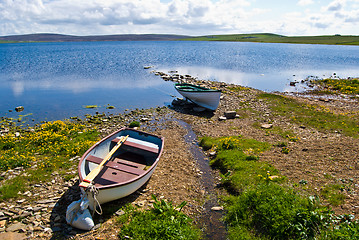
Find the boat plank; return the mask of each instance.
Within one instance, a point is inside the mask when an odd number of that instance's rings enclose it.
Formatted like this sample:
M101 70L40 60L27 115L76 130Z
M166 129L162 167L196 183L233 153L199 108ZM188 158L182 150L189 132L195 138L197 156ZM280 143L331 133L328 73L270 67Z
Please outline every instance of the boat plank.
M139 176L145 172L146 171L142 169L137 167L132 167L125 164L123 164L120 162L121 158L119 157L118 157L118 162L116 162L110 161L106 163L105 167L121 171L129 173L135 175ZM86 160L91 162L99 164L102 160L103 159L95 156L91 155L89 156L88 156Z
M134 142L128 141L126 141L122 144L130 147L136 148L150 152L155 153L155 154L159 153L159 149L157 148L155 148L141 144ZM116 138L112 140L113 143L117 143L120 139L121 138Z
M125 172L105 166L98 176L94 179L95 185L97 187L99 187L111 185L119 183L123 183L131 180L137 177L138 176L127 172Z

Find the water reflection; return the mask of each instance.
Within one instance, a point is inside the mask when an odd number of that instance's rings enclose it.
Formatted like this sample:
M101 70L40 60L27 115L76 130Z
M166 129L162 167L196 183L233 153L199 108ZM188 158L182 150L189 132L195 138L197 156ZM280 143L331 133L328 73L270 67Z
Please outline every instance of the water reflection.
M329 77L334 73L341 77L359 77L359 48L355 46L341 46L278 44L215 42L79 42L77 43L34 43L0 44L0 116L15 114L7 111L19 105L26 105L24 114L31 113L39 119L59 119L92 112L83 109L83 105L98 105L103 107L92 111L104 111L103 106L110 104L116 107L113 113L120 112L128 108L145 108L165 105L172 100L172 96L177 94L173 87L173 83L162 81L143 66L155 66L155 70L166 72L176 70L181 74L188 74L199 78L242 85L266 91L301 91L305 89L299 84L290 87L290 82L299 82L309 76Z
M20 77L9 78L10 80L4 83L0 82L0 87L8 88L7 84L9 84L15 97L22 96L25 90L50 90L65 91L75 93L82 93L91 91L95 89L99 91L111 89L111 90L120 89L134 89L141 88L158 87L163 84L161 79L149 75L146 79L131 79L114 76L99 77L98 79L83 78L82 76L74 75L64 77L50 78L28 81L24 80L20 80Z

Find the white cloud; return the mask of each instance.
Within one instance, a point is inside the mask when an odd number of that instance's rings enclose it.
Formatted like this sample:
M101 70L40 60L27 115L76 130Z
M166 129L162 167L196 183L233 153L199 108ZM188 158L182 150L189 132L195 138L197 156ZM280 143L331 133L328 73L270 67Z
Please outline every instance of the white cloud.
M29 33L50 32L77 35L89 35L139 33L156 33L198 35L258 32L268 32L297 35L304 34L321 34L326 32L339 33L340 25L346 23L346 30L352 34L359 34L358 30L355 25L358 21L359 0L338 0L322 3L312 0L301 0L290 2L283 0L279 0L274 3L263 0L108 0L104 1L92 0L0 0L0 35L23 34ZM306 10L298 13L298 6L305 6Z
M299 0L297 4L297 5L301 6L305 6L313 4L315 2L312 0Z
M336 0L332 2L327 6L327 10L330 11L338 11L342 9L344 7L346 0Z
M345 22L359 23L359 10L357 9L358 10L354 10L346 13L343 17L345 18Z

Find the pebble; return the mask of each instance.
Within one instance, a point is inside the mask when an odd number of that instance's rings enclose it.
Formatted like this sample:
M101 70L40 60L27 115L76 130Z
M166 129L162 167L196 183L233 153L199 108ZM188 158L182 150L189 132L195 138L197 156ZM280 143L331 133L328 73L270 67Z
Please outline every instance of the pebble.
M7 227L6 231L11 232L15 232L26 228L26 225L20 222L16 222L18 223L11 224L11 225Z
M211 210L214 211L222 211L223 210L223 206L214 206L216 207L212 207Z
M228 119L234 119L235 118L237 114L236 111L226 111L224 114L224 116Z
M0 239L3 240L9 240L14 239L19 240L28 239L24 233L8 232L4 232L6 233L0 233Z
M263 124L262 123L261 128L268 129L272 128L273 126L273 124Z

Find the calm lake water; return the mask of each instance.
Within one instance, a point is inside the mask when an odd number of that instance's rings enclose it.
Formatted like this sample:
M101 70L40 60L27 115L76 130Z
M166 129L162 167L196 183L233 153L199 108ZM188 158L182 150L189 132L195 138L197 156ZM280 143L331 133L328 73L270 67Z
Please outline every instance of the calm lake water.
M90 42L68 43L30 43L0 44L0 116L15 117L32 113L27 119L37 121L62 119L74 116L82 116L87 113L102 112L119 113L126 109L145 108L168 105L178 93L173 89L173 83L164 81L150 72L154 70L166 72L176 69L179 74L188 74L199 78L243 85L267 91L300 91L304 89L290 87L288 82L303 79L308 76L329 77L334 74L341 77L359 77L359 46L349 46L309 45L253 43L215 42L160 42ZM21 104L25 109L22 113L8 112ZM97 105L98 109L86 109L85 105ZM113 110L105 109L107 105L116 106ZM147 71L143 66L155 66Z

